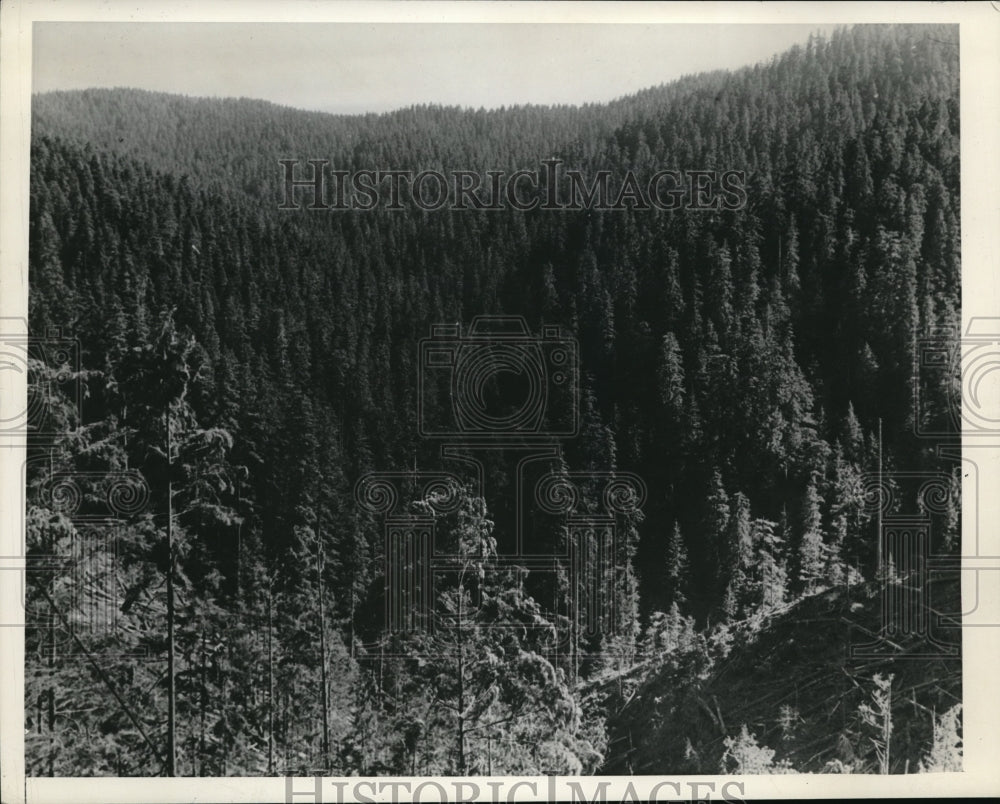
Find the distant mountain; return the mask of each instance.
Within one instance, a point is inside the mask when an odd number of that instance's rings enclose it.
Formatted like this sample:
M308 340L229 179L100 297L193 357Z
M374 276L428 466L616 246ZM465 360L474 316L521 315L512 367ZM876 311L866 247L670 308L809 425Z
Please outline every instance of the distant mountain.
M522 107L491 111L432 106L413 107L389 113L346 116L303 111L256 100L191 98L132 89L91 90L37 94L33 100L33 130L35 136L58 136L102 150L149 162L153 167L266 199L279 197L278 158L333 160L337 169L418 169L447 163L452 169L514 169L531 165L547 155L563 151L574 141L599 141L610 135L625 112L620 106L572 108Z

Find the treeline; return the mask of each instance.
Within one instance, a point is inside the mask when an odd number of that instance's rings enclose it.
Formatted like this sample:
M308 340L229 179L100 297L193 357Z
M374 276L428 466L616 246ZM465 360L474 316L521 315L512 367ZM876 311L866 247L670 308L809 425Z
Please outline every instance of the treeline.
M604 761L602 713L581 708L572 684L608 669L606 655L636 662L663 617L697 627L734 621L825 587L874 577L876 532L861 478L876 468L938 469L938 458L913 431L938 426L947 414L953 377L915 375L919 337L959 323L958 41L952 28L858 26L745 70L692 77L602 106L479 111L426 107L355 118L310 114L245 100L206 101L124 90L50 94L34 98L30 246L32 333L61 329L82 343L82 407L76 429L29 473L29 546L40 553L69 550L79 527L45 490L53 472L140 472L151 490L146 504L123 521L116 584L124 599L115 636L85 644L103 668L58 659L67 624L28 632L34 773L146 773L154 746L162 747L168 699L175 700L179 773L337 772L341 773L594 773ZM581 357L581 435L567 442L557 472L633 472L649 491L642 515L625 521L619 561L624 577L613 633L574 637L568 653L554 646L571 590L562 581L484 569L510 542L509 501L464 490L440 525L469 565L446 585L438 603L453 614L421 655L469 658L469 662L406 659L418 649L382 634L384 547L381 522L357 508L353 485L370 470L447 469L434 442L418 437L418 342L436 325L486 314L523 315L534 330L555 323L577 340ZM587 171L745 170L749 202L741 211L282 212L279 158L331 158L339 169L517 169L551 156ZM37 577L28 594L38 613L80 605L58 581ZM959 532L955 495L935 516L935 549L947 549ZM113 686L125 702L112 710L80 710L69 698ZM530 536L554 547L569 538L555 521ZM175 587L174 640L166 639L166 579ZM89 489L78 511L98 505L101 489ZM176 672L163 673L171 642Z

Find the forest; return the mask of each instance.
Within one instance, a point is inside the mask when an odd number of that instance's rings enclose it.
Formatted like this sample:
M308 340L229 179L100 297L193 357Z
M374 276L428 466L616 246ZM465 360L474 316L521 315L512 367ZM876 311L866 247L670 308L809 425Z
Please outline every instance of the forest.
M960 768L961 661L955 649L927 659L851 659L847 623L878 633L879 590L900 580L878 550L882 517L910 511L926 515L933 554L957 554L961 519L959 466L938 452L956 400L957 370L920 370L927 342L954 346L961 315L958 27L865 25L841 29L751 68L694 75L601 105L483 109L419 106L382 114L340 116L301 111L250 99L202 99L125 89L55 92L33 96L29 247L32 404L43 413L29 440L26 486L27 555L38 559L26 586L26 752L31 775L561 775L615 773L909 772ZM554 157L583 174L697 170L744 172L746 203L736 209L284 209L284 160L326 159L338 170L519 171ZM516 321L546 360L556 340L573 354L568 403L547 385L552 418L470 447L451 369L434 371L421 350L444 325L452 343L475 334L477 322ZM481 388L488 422L513 417L527 390L510 370ZM526 478L549 483L551 505L527 505L514 487ZM958 610L957 580L940 577L937 603ZM885 506L871 478L889 479Z

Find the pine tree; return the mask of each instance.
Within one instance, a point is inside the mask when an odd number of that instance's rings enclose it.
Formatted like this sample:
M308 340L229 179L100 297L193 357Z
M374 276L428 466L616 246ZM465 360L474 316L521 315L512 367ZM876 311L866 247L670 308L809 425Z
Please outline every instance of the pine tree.
M739 736L723 738L725 748L719 766L720 772L744 775L783 773L792 772L789 764L785 761L775 763L774 759L775 751L765 746L759 745L755 735L750 733L746 724L742 724Z
M823 556L822 521L819 497L815 475L808 483L801 505L797 555L797 587L806 595L812 594L824 579L823 571L824 567Z
M710 480L705 500L702 524L702 535L703 541L702 554L708 563L707 570L714 589L718 589L724 577L724 569L722 565L727 535L730 524L730 507L729 498L723 485L721 473L715 468Z
M893 729L891 687L894 674L885 677L877 673L872 678L874 688L871 694L871 701L863 702L859 707L860 720L869 730L869 737L875 752L880 774L890 773L890 759L891 737Z
M667 549L666 580L665 586L666 600L671 604L683 605L687 600L683 590L688 580L689 564L686 547L681 531L679 522L675 521Z
M784 541L776 530L776 522L758 518L752 522L752 541L755 550L754 571L749 591L751 598L748 602L748 606L753 607L759 606L765 611L779 607L784 603L787 591L788 575Z
M219 591L213 546L198 538L199 534L231 528L240 521L226 501L232 490L232 471L226 457L233 444L230 434L220 428L200 428L187 395L199 378L191 372L195 341L180 336L169 313L162 318L160 331L154 343L133 348L122 360L118 390L136 426L130 429L129 448L157 494L154 498L156 506L147 516L150 526L162 534L158 552L166 587L167 705L168 723L167 776L179 773L179 740L177 721L178 692L176 687L178 638L177 586L181 587L192 613L186 613L185 620L195 613L199 595L206 606ZM195 583L201 588L194 594Z
M961 727L961 704L956 704L934 720L933 739L932 746L926 757L919 765L919 772L924 773L947 772L961 772L963 768L963 757Z
M732 496L733 511L730 521L724 558L725 570L728 574L728 582L724 599L724 612L729 619L734 619L741 615L750 593L750 576L754 554L753 533L749 500L740 491Z

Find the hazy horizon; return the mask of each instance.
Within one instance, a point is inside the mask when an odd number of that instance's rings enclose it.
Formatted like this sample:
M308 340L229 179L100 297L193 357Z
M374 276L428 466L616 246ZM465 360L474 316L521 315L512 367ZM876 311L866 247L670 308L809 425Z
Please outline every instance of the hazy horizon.
M831 34L836 25L704 24L411 24L105 23L35 22L33 48L33 94L64 90L128 88L203 98L249 98L307 111L341 114L383 113L420 104L490 109L518 105L568 105L601 104L690 75L717 70L734 70L764 62L798 44L804 45L812 33Z

